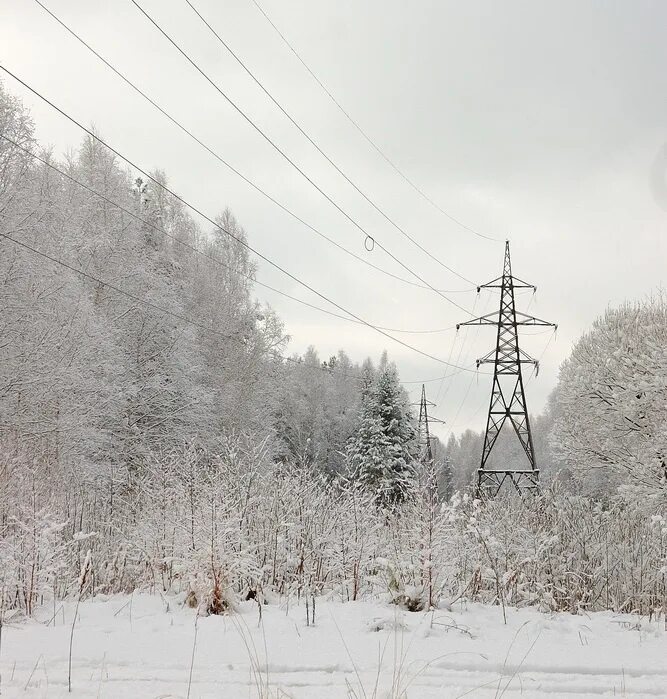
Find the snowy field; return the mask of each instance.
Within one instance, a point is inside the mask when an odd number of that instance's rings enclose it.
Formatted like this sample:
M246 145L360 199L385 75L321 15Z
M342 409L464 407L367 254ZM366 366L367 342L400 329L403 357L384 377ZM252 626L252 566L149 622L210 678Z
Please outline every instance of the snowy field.
M545 615L533 609L507 609L507 626L500 607L458 604L451 610L415 614L377 603L318 603L314 627L306 625L305 605L264 605L261 625L255 602L242 603L236 614L224 617L197 617L178 600L140 594L99 598L81 603L74 635L71 696L67 689L69 637L74 606L59 610L54 625L44 625L54 613L44 609L36 616L43 620L5 626L2 631L2 697L117 697L162 699L197 698L289 697L314 699L345 698L553 697L570 696L667 697L667 636L663 624L634 616L597 613L589 616Z

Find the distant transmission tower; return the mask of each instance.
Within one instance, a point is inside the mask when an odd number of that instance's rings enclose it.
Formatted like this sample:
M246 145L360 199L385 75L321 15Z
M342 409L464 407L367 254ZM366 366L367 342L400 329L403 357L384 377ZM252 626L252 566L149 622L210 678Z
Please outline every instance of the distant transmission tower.
M428 415L428 406L435 407L435 403L428 401L426 397L425 385L423 383L420 404L418 430L418 446L419 450L418 461L420 465L418 472L419 481L425 489L432 507L436 506L438 498L438 493L441 468L435 463L432 446L429 423L436 422L445 424L443 420Z
M426 395L425 386L423 383L421 396L418 427L419 461L425 466L433 462L433 453L431 443L432 438L430 434L429 422L445 423L443 420L429 416L428 411L428 406L435 407L435 403L427 400Z
M493 384L480 467L478 473L477 492L483 496L496 496L506 479L510 481L519 493L538 490L539 484L539 471L537 467L525 396L522 369L522 364L533 364L538 372L538 362L519 348L518 326L548 326L556 328L555 324L515 311L514 289L530 288L535 291L536 287L513 277L511 269L510 246L506 241L502 276L477 288L479 292L483 288L497 288L501 290L499 311L462 323L456 326L497 325L497 347L476 362L478 369L481 364L494 364ZM487 463L502 427L509 419L519 439L528 460L529 469L506 468L492 469L487 468Z
M426 400L425 386L423 383L422 388L418 426L419 459L422 464L427 464L433 461L432 449L430 439L430 433L428 421L428 405L435 405Z

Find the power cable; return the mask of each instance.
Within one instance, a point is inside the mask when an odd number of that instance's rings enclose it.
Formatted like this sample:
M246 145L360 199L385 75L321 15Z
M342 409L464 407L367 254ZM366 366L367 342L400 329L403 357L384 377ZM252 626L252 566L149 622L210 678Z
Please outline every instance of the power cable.
M68 25L39 0L35 0L36 4L115 74L166 118L174 125L257 192L290 216L327 242L358 261L389 277L406 284L419 288L431 290L429 286L402 277L380 267L350 250L317 229L271 195L232 165L168 112L96 50ZM461 290L439 289L441 293L471 293L475 291L475 287Z
M54 257L4 233L0 232L0 237L20 246L45 259L81 276L86 279L104 287L108 288L117 293L127 297L140 304L146 306L163 314L173 317L208 333L239 342L243 342L237 337L223 333L181 314L175 313L136 295L119 286L103 280L79 268L73 266L58 258ZM316 369L331 374L332 370L324 367L304 364L301 360L286 356L278 355L279 359L296 364L305 368ZM361 378L348 374L341 374L346 378L352 378L356 380Z
M184 0L220 43L271 101L295 127L327 161L354 189L368 203L390 224L414 245L431 259L448 271L468 283L473 284L473 282L457 272L443 262L424 247L399 225L364 192L318 144L302 127L263 84L197 9L190 0Z
M57 167L51 162L37 155L1 133L0 138L4 139L16 148L73 183L126 214L142 224L199 255L226 269L247 279L255 284L300 304L322 313L357 324L362 324L361 322L349 317L331 311L298 298L272 286L258 280L252 275L241 272L235 269L213 256L182 240L136 214L120 204L114 201ZM407 334L428 334L444 332L454 329L455 325L438 329L412 330L385 327L376 325L380 329L390 332L395 332Z
M340 305L312 287L263 254L256 250L245 241L223 227L175 192L103 140L97 135L48 99L0 63L0 69L6 73L29 91L114 154L122 160L190 209L241 245L300 285L329 303L344 313L349 315L388 339L422 356L447 366L454 366L442 359L417 348L402 340L393 336ZM463 371L475 372L474 370L464 367L456 367Z
M73 266L58 258L52 256L35 248L28 244L2 232L0 232L1 237L36 254L73 272L87 279L112 290L131 299L136 302L151 308L169 316L176 318L205 331L222 337L226 339L235 339L234 336L217 331L190 318L174 312L140 297L116 285L101 279L79 268Z
M189 55L142 7L136 0L130 0L169 43L195 68L253 129L257 132L338 211L365 236L366 241L370 240L398 264L433 291L449 303L460 309L467 314L472 316L471 312L443 294L429 283L420 275L409 267L378 241L376 237L371 235L337 203L311 178L251 119Z
M372 147L390 166L395 172L427 202L448 219L465 230L481 238L495 242L503 242L503 239L481 233L457 219L442 208L405 174L379 147L359 124L344 108L336 98L318 77L271 19L259 3L255 0L251 0L255 6L310 75L352 125Z
M533 366L533 370L532 371L528 378L528 380L535 378L537 379L538 369L543 357L547 351L552 341L554 341L556 337L557 332L557 328L551 329L552 333L548 339L543 350Z
M456 364L467 365L469 353L472 348L472 343L465 352L463 363L461 359L463 352L468 340L472 340L472 334L467 331L464 337L455 362ZM491 296L487 295L482 307L482 315L485 314L491 301ZM443 402L451 388L451 381L445 389L444 395L442 397ZM470 326L466 326L466 328L470 328ZM444 385L444 380L441 386Z

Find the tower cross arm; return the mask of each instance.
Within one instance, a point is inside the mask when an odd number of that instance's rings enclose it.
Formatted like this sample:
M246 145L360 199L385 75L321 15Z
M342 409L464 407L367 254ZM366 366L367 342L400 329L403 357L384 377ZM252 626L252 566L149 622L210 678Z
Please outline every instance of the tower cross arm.
M518 311L515 311L517 325L544 326L549 327L553 327L557 329L557 324L534 317Z
M476 365L478 369L481 364L495 363L495 355L496 351L494 347L494 350L493 350L483 357L476 360Z
M482 288L501 288L502 284L502 277L497 277L499 278L494 279L489 282L482 284L477 287L478 294Z
M447 422L443 419L439 418L429 415L429 422L432 422L444 424Z
M499 312L493 312L477 318L476 318L457 324L456 327L457 331L461 326L470 326L493 325L497 325L498 322Z
M532 289L535 291L537 290L537 286L521 280L516 277L512 276L512 284L513 288L527 288Z
M495 348L481 358L476 360L476 366L478 367L484 364L496 364L500 366L522 364L530 364L537 365L538 361L530 356L530 355L520 348L515 348L518 353L518 358L514 357L502 359L498 357L496 348Z
M484 284L478 285L477 290L478 294L483 288L498 289L503 288L503 282L506 286L510 286L515 289L520 288L527 288L536 291L537 287L534 285L523 281L510 274L507 278L499 277Z

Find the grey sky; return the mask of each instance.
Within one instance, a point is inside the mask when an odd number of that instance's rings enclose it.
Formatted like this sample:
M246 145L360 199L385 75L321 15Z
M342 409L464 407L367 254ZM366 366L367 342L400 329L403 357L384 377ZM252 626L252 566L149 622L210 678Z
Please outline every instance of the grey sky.
M608 305L644 297L665 283L667 197L665 144L667 140L667 2L628 2L305 2L262 0L263 7L332 92L391 158L451 214L483 233L512 240L514 273L540 287L529 312L560 323L557 340L546 347L539 378L527 384L529 408L540 411L572 343ZM108 141L145 168L164 168L174 189L213 216L228 205L248 231L251 244L324 293L375 324L411 329L446 328L468 316L431 292L402 285L341 254L265 200L177 130L68 35L31 0L1 0L0 61L84 123L94 124ZM44 0L46 5L228 161L329 236L392 272L408 275L379 250L367 254L361 235L255 133L127 0L112 3ZM375 202L434 254L468 278L482 283L501 273L502 245L477 238L434 211L381 160L320 90L249 0L192 1L284 106ZM344 182L262 94L181 0L141 0L141 4L288 154L377 239L436 287L459 290L467 285L425 257L388 224ZM258 288L257 297L270 302L284 319L294 352L315 344L324 359L342 346L356 360L388 350L406 381L436 378L448 370L418 356L367 329L325 316ZM444 383L429 383L430 398L440 397L436 414L449 420L447 429L482 428L490 387L489 376L461 373ZM494 344L493 331L485 328L456 333L398 336L429 353L470 365ZM6 77L5 86L32 109L39 139L59 153L78 145L82 134ZM261 263L258 278L318 305L324 303ZM539 357L551 335L527 336L524 349ZM498 297L487 292L477 299L475 314L494 309ZM472 311L476 293L455 293L451 297ZM525 310L530 294L518 306Z

